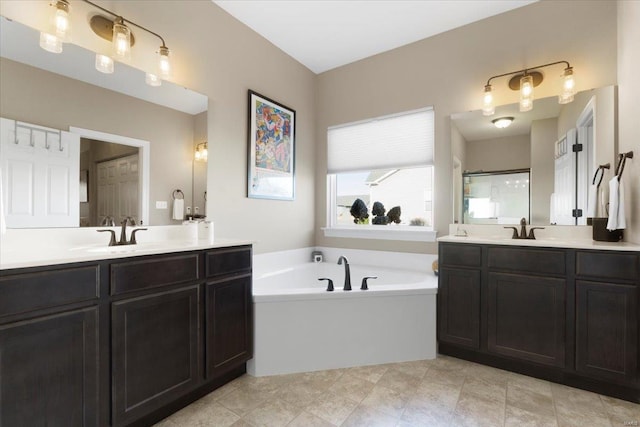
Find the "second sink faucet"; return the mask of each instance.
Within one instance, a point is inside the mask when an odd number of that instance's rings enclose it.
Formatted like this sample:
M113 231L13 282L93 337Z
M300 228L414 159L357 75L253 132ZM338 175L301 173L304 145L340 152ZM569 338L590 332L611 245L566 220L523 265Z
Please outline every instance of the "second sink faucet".
M345 275L344 286L343 290L346 291L350 291L352 290L350 277L350 269L348 261L346 257L342 256L340 256L338 260L338 265L343 265L343 261L344 262L345 270Z
M96 230L99 232L110 232L111 236L109 246L132 245L137 244L136 237L136 232L141 231L147 230L147 228L139 228L132 231L130 240L127 242L126 233L126 228L127 224L135 226L135 219L129 216L121 222L121 229L120 240L116 242L115 235L115 230Z

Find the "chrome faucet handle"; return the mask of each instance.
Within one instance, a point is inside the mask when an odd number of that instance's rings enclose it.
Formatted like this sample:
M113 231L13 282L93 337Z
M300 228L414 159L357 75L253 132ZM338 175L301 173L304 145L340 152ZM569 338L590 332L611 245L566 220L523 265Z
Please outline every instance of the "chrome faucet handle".
M318 281L322 281L324 280L328 281L328 285L326 291L329 292L333 292L334 290L333 280L328 278L319 278Z
M536 238L534 232L534 230L539 229L545 229L545 227L532 227L529 232L528 239L530 239L535 240Z
M129 244L137 244L136 238L135 236L137 231L145 231L148 229L146 228L137 228L132 231L130 240Z
M376 279L379 277L375 276L367 276L362 279L361 286L360 290L368 290L368 286L367 281L369 279Z
M502 227L506 229L511 229L513 230L512 239L516 239L520 238L518 236L517 228L512 226L508 227Z
M97 232L110 232L111 234L110 241L108 245L109 246L115 246L117 245L115 235L115 231L113 230L97 230Z

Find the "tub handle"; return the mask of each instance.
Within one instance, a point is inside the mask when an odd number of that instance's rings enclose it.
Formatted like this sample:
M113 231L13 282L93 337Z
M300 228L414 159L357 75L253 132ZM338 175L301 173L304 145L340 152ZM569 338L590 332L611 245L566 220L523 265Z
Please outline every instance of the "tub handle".
M319 278L318 281L326 280L328 281L328 285L326 290L327 292L331 292L335 290L334 289L333 280L328 278Z
M361 288L359 289L364 290L369 290L367 280L370 279L376 279L379 277L373 276L367 276L362 279Z

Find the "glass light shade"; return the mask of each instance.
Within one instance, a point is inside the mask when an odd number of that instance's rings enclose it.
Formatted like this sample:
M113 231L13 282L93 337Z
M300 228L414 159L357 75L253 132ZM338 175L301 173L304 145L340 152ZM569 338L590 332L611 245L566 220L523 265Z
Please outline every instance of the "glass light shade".
M533 91L534 93L533 77L530 75L526 75L521 78L520 83L520 106L519 111L522 112L530 111L533 106Z
M40 47L47 51L54 53L62 53L62 40L56 36L45 32L40 32Z
M129 28L122 23L122 20L116 20L113 25L113 37L112 41L113 45L113 55L115 59L124 60L129 60L131 56L131 33Z
M114 72L114 61L108 56L100 54L96 54L95 67L98 71L106 74L110 74Z
M576 92L576 86L572 67L567 67L564 71L562 78L562 90L559 96L559 104L566 104L571 102L574 100L574 96Z
M150 86L155 87L161 86L162 82L162 81L157 75L149 73L146 73L145 80L146 84Z
M208 159L208 146L206 142L205 143L201 143L196 146L196 151L195 149L194 157L196 161L201 161L206 162Z
M66 1L58 0L55 6L56 8L53 18L53 31L60 40L64 42L69 42L71 38L70 35L71 31L69 17L69 3Z
M492 89L491 85L486 85L484 90L483 101L483 106L482 110L484 116L489 116L495 114L495 107L493 101Z
M171 66L169 56L169 50L166 46L162 46L159 50L159 74L161 78L166 79L170 78L171 74Z

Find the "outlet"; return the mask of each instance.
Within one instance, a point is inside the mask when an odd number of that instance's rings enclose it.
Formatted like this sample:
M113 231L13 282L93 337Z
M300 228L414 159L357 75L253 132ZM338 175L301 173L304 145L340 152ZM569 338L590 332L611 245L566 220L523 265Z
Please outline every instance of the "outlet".
M156 206L155 204L156 209L167 209L167 201L156 201Z

